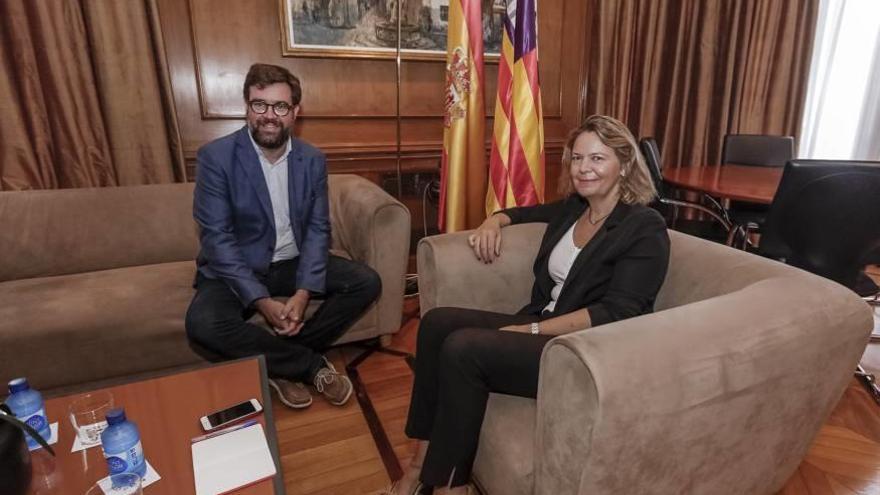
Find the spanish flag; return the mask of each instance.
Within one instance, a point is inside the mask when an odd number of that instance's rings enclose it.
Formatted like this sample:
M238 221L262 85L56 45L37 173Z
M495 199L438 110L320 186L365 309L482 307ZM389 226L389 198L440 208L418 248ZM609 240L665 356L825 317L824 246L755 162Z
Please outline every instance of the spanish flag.
M441 186L439 216L440 231L451 232L468 229L477 226L484 218L484 198L487 173L485 162L485 122L482 25L480 0L450 0L447 37L444 134L441 169Z
M494 126L489 168L489 184L486 199L486 214L508 207L533 205L544 201L544 182L545 178L544 141L540 90L538 76L537 26L536 0L508 0L503 20L504 27L501 58L498 71L498 91L495 105Z

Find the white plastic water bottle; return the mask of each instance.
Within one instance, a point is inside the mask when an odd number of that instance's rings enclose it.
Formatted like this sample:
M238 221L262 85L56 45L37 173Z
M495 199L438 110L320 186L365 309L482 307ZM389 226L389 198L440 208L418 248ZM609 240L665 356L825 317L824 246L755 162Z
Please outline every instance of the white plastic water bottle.
M101 433L102 448L111 475L127 472L137 473L142 479L146 473L146 463L138 429L135 424L127 420L123 408L116 408L107 412L106 417L109 426Z
M30 388L28 381L24 377L11 380L8 384L10 394L5 403L16 417L33 428L48 442L51 436L50 426L46 416L43 399L39 392ZM25 435L28 447L32 449L40 444L29 435Z

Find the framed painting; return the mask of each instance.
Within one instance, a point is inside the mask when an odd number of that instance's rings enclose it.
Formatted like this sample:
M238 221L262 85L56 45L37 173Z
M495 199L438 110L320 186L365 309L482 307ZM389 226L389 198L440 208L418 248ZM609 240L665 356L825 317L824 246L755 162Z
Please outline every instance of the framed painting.
M397 47L398 15L397 0L279 0L282 32L282 56L358 58L395 58ZM400 0L401 56L406 59L444 60L446 53L446 37L450 0ZM484 48L487 60L497 60L501 45L505 0L482 0Z

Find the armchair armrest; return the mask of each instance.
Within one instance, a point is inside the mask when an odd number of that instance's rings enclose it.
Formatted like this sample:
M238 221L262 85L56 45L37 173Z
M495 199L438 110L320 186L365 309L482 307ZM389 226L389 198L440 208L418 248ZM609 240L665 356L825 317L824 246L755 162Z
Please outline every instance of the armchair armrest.
M850 379L872 328L870 311L863 302L841 286L807 274L794 272L780 277L766 279L729 294L559 337L550 342L543 353L537 402L535 458L535 494L553 495L632 493L655 494L680 493L775 493L795 470Z
M332 229L332 248L345 250L354 260L366 263L380 275L382 282L382 293L377 303L379 334L395 333L399 328L401 319L405 278L410 242L411 223L410 214L406 207L373 183L356 175L334 174L329 176L329 195Z
M532 268L546 225L542 223L532 223L506 227L502 231L502 255L491 264L485 264L477 260L467 242L470 231L433 236L422 239L419 243L417 252L420 294L420 307L422 314L435 307L450 306L513 313L529 302L534 278Z

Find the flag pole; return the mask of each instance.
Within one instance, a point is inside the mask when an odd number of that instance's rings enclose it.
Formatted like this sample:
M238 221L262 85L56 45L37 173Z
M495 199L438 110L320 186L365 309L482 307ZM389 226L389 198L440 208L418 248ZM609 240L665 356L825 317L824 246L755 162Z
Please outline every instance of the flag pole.
M402 142L401 111L401 80L402 76L401 57L402 12L401 8L402 0L396 0L397 16L397 32L396 55L396 168L398 200L402 200L403 195L402 180Z

